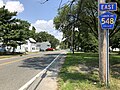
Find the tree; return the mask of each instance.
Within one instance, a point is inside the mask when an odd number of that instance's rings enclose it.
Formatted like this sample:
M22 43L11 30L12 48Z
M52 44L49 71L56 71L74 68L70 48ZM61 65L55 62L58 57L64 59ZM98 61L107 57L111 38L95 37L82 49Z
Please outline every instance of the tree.
M12 17L16 16L16 12L12 13L10 12L6 9L5 8L5 7L1 8L0 9L0 18L1 16L0 21L0 34L1 32L0 36L0 40L3 44L4 49L6 46L8 50L8 51L12 49L10 48L13 48L13 53L14 51L17 46L17 45L21 45L21 44L25 43L25 41L28 37L30 24L26 21L25 21L18 19Z
M13 22L16 21L11 17L16 16L16 12L12 13L11 13L6 9L4 8L6 7L2 7L1 9L0 7L0 34L1 32L0 37L0 41L3 42L3 47L6 47L9 43L8 44L9 40L8 37L9 39L8 35L9 36L10 29L8 28L11 28Z
M113 38L111 38L111 42L110 45L112 49L117 48L119 48L119 53L117 54L120 54L120 30L118 33L113 36Z
M33 25L32 28L29 32L29 38L31 38L35 39L36 37L36 33L37 35L35 27Z
M12 32L10 32L10 36L11 36L9 39L11 43L11 47L13 47L13 53L15 49L19 44L19 46L20 46L25 43L26 43L26 41L29 37L30 39L31 32L30 34L31 31L29 29L30 25L31 24L26 21L18 19L16 19L16 25L15 23L13 28L11 28ZM11 42L14 41L14 43ZM14 47L15 45L16 47Z
M38 42L44 42L49 41L51 43L51 47L53 48L57 48L55 47L59 45L59 40L54 37L53 35L49 34L46 32L38 32L40 33L36 33L35 41L36 40Z
M69 31L71 32L72 28L72 26L77 27L78 27L78 40L77 39L74 34L74 40L81 41L79 42L79 46L80 45L86 44L88 46L87 49L91 44L87 44L87 42L83 43L82 43L84 40L89 41L85 38L82 38L83 35L86 36L90 34L91 32L91 38L93 34L94 36L94 38L98 39L98 35L99 37L99 71L100 81L104 83L105 83L105 73L106 65L105 67L106 51L106 44L104 34L105 36L106 31L98 29L98 22L99 24L98 17L98 0L94 1L96 0L72 0L71 2L63 7L58 11L58 15L56 16L54 20L54 25L55 23L56 29L57 29L61 31L65 34L69 33ZM112 30L110 30L110 38L111 38L116 34L117 34L120 28L120 21L119 22L120 15L119 17L120 11L120 4L119 0L111 0L111 1L117 2L118 6L118 11L114 12L115 13L118 15L117 22L116 20L115 28ZM66 38L66 41L71 35L71 33L69 35L64 35ZM67 16L71 16L71 18L67 18ZM87 29L83 29L83 27L89 28ZM93 42L92 45L95 43L97 44L97 42ZM81 32L86 30L88 31L86 32ZM86 45L85 47L83 46L82 48L86 48ZM67 37L65 36L69 36ZM119 40L118 38L117 40ZM70 27L70 30L69 29Z
M78 47L82 47L84 49L85 49L84 47L87 47L85 45L89 46L86 44L90 42L84 43L83 43L85 40L87 38L82 36L86 36L91 33L93 36L94 38L95 36L94 40L97 41L97 28L97 23L93 23L96 22L97 22L97 14L93 12L95 12L97 8L96 6L95 8L95 3L92 2L94 1L84 0L86 1L80 0L76 0L77 2L72 6L73 1L71 4L69 4L65 5L65 6L58 10L58 15L54 18L54 22L56 29L63 32L63 38L67 39L64 41L68 42L68 47L73 46L74 48ZM92 3L93 3L93 6L95 9L95 10L92 11L92 6L90 10L90 7ZM78 28L78 31L73 30L76 28ZM94 42L94 43L98 43L96 42ZM84 50L86 51L87 51L89 50ZM91 42L90 39L89 41ZM96 45L98 44L93 44Z

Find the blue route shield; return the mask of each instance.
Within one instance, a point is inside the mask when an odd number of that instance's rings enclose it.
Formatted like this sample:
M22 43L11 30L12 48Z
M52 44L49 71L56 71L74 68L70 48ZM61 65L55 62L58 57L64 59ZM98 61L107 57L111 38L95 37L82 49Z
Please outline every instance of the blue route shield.
M99 18L102 30L103 29L113 29L114 27L114 25L116 21L117 15L115 14L109 13L111 12L107 12L105 13L100 15Z

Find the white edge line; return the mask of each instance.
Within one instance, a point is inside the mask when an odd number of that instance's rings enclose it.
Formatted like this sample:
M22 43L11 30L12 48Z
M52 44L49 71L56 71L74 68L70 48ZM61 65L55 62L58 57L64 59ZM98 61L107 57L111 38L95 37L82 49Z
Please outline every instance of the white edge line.
M36 80L36 78L40 76L41 74L42 76L42 72L43 73L50 67L52 63L54 63L59 56L60 54L49 64L49 65L40 72L34 77L30 80L24 85L19 89L17 90L24 90L31 84Z

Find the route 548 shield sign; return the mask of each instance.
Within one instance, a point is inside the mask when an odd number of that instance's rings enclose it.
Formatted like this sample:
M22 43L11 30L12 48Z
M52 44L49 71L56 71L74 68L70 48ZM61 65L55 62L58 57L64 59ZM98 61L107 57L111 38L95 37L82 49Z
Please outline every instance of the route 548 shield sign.
M115 14L109 13L111 12L107 12L103 14L102 13L99 17L102 30L103 29L113 29L114 27L114 25L116 21L117 15Z

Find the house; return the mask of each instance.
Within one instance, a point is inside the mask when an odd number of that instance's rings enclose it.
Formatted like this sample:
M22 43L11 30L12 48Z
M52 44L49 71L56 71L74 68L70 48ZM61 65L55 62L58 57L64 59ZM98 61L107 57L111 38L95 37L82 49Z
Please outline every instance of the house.
M111 46L110 49L109 47L110 51L120 51L120 49L118 48L113 48L113 50Z
M26 52L38 52L39 51L36 46L36 41L32 38L28 38L30 39L26 40L26 44L21 44L23 45L17 46L17 49L16 47L15 52L23 52L21 53Z
M30 39L26 40L26 44L21 44L23 45L17 46L17 49L16 47L15 52L23 52L21 53L26 52L38 52L39 51L36 46L36 41L32 38L28 38Z
M38 52L39 50L39 48L37 48L36 43L36 42L33 38L29 38L27 41L26 39L27 43L23 46L25 46L25 50L28 52Z
M15 52L19 52L23 53L27 51L26 50L25 47L26 49L25 44L22 45L18 46L17 47L15 50Z
M25 44L21 44L23 45L17 46L17 48L15 50L15 52L38 52L39 50L40 49L36 47L36 42L33 38L29 38L27 41L26 39L27 43ZM13 48L9 47L4 47L6 48L5 49L3 47L2 48L2 43L0 43L0 52L4 52L4 51L6 49L7 51L12 52L13 50Z
M113 51L120 51L120 49L118 48L114 48Z
M47 41L45 42L37 43L37 48L39 48L39 51L44 51L48 48L51 48L51 43L50 45L49 41Z

